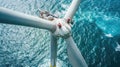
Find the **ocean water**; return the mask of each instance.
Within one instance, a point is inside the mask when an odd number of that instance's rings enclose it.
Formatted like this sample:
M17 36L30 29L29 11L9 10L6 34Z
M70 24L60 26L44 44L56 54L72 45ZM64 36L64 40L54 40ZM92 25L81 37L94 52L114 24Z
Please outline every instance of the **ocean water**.
M77 46L81 52L87 63L89 67L120 67L120 0L81 0L81 3L73 19L74 21L74 25L72 28L72 35ZM50 35L49 31L36 28L27 27L21 26L4 24L0 24L0 67L49 67L50 63ZM37 16L39 16L39 9L41 10L45 10L49 11L54 14L60 16L58 17L63 17L72 0L0 0L0 7L4 7L27 14ZM57 67L72 67L69 61L67 56L66 45L63 39L59 39L58 42L58 46L57 63Z

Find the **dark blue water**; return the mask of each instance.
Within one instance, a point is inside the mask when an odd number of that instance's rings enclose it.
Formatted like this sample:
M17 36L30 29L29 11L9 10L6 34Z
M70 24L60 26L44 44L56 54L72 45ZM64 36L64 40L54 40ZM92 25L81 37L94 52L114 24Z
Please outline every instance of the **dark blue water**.
M81 51L89 67L120 67L120 0L82 0L78 10L75 15L73 19L75 21L72 29L73 35L73 37L77 45ZM47 30L43 30L34 28L19 26L12 25L0 24L0 67L49 67L50 59L50 34ZM67 8L69 7L71 0L0 0L0 6L8 8L17 11L36 16L39 16L38 9L50 11L50 12L60 16L61 17L63 17L65 13ZM65 42L61 39L59 39L58 53L57 66L58 67L71 67L67 55Z

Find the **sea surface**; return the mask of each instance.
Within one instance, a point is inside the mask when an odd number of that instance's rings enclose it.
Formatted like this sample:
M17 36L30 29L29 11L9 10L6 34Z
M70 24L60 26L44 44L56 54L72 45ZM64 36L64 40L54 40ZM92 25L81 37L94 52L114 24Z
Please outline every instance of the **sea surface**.
M74 19L74 24L72 28L72 35L74 40L86 61L89 67L120 67L120 0L81 0L81 4L80 4L79 8L74 16L73 21ZM0 24L0 67L49 67L50 63L50 32L46 30L35 28L21 26L4 24ZM4 7L12 10L21 12L26 14L35 16L39 16L39 10L45 10L50 12L60 17L63 17L66 12L67 8L69 7L72 0L0 0L0 7ZM59 46L58 44L57 63L57 67L72 67L67 56L66 45L66 44L63 39L60 38L58 41Z

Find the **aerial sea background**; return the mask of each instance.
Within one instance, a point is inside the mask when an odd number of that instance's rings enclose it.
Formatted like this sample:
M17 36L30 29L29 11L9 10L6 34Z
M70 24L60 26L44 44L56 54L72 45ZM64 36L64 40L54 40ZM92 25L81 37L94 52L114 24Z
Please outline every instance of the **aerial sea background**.
M81 0L81 5L80 3L79 8L74 16L73 21L74 19L74 25L72 28L72 35L77 46L81 52L87 63L89 67L120 67L120 0ZM0 24L0 67L49 67L50 63L50 33L49 31L36 28L27 27L21 26L4 24ZM3 7L8 8L12 10L18 11L29 15L39 16L39 9L42 10L46 10L61 17L63 17L72 0L0 0L0 7ZM66 45L63 39L60 38L58 41L59 45L58 46L57 67L72 67L67 56Z

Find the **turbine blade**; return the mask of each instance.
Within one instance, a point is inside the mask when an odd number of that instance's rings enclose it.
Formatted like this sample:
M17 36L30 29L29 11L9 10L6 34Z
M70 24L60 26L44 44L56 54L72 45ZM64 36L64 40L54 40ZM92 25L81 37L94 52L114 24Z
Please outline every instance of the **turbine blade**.
M56 28L55 24L53 22L43 19L42 19L38 17L28 15L18 12L11 10L6 8L0 7L0 23L12 24L17 25L26 26L38 28L46 29L51 31L54 32Z
M72 37L71 36L66 39L67 47L67 51L69 60L73 67L88 67L87 64L84 59L81 53L77 47Z
M68 19L72 19L72 18L74 15L76 11L80 4L80 0L73 0L65 15L64 18L66 19L70 18Z

